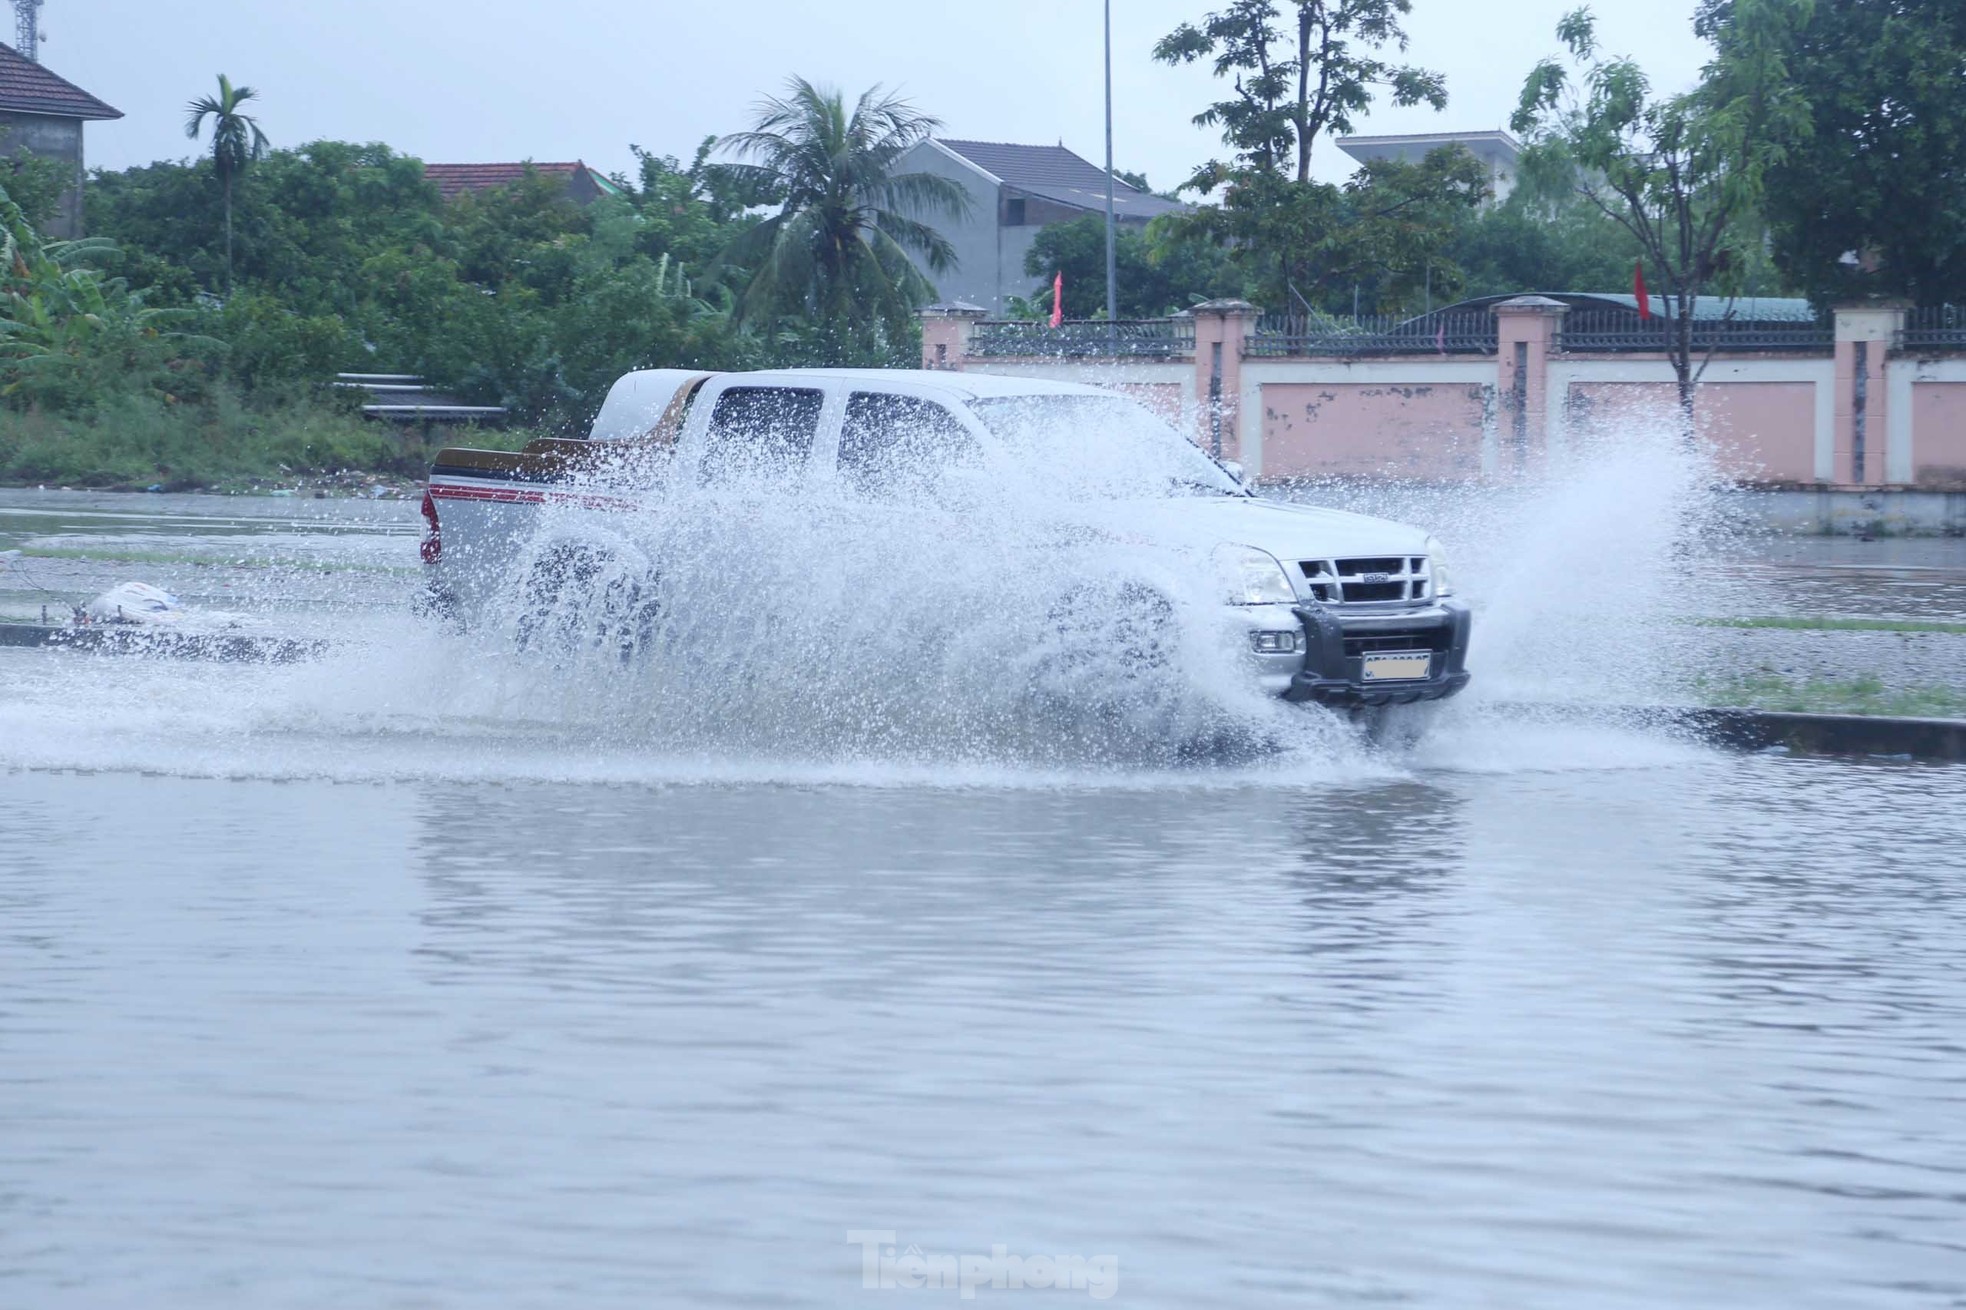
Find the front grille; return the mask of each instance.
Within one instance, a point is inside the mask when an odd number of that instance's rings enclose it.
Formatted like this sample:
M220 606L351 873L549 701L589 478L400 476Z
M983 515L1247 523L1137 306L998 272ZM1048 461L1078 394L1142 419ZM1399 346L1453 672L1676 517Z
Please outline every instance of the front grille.
M1368 635L1346 636L1343 640L1345 654L1350 657L1359 657L1370 653L1425 650L1435 652L1445 652L1450 648L1452 633L1450 627L1438 626L1406 632L1376 633Z
M1425 601L1431 597L1431 580L1426 556L1366 557L1299 561L1313 598L1326 604L1399 604Z

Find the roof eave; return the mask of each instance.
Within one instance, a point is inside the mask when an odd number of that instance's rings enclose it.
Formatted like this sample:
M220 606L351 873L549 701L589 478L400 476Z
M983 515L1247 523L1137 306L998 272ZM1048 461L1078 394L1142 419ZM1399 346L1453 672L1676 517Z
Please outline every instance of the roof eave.
M100 109L80 111L53 108L44 104L28 104L0 101L0 112L37 115L43 117L68 119L80 121L112 121L125 117L124 113L103 104Z

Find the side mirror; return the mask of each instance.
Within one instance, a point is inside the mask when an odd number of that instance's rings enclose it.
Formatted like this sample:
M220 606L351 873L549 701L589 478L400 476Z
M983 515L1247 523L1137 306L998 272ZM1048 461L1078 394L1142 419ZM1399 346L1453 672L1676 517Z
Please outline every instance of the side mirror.
M1222 460L1219 465L1239 484L1243 484L1246 480L1245 468L1240 462L1232 460Z

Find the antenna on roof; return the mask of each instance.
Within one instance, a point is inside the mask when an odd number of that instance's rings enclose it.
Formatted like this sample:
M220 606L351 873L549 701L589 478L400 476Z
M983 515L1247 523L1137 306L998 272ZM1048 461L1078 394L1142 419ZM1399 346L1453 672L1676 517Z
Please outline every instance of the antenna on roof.
M16 36L15 47L19 53L29 60L38 63L38 47L41 39L37 13L46 0L13 0L16 18Z

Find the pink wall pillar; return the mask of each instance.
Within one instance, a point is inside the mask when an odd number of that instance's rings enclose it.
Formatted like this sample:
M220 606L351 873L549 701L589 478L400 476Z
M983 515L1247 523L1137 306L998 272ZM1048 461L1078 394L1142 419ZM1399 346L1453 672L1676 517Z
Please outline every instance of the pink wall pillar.
M1494 306L1498 329L1496 425L1500 472L1520 471L1538 464L1547 453L1546 435L1549 429L1548 361L1559 345L1562 323L1569 307L1548 297L1531 295L1512 298Z
M1200 430L1196 435L1203 447L1225 459L1242 459L1241 366L1245 340L1252 334L1259 311L1252 303L1238 299L1219 299L1196 305L1191 312L1195 321L1196 393L1200 417Z
M1835 409L1833 481L1847 485L1879 485L1887 480L1887 389L1885 383L1887 356L1904 319L1903 307L1892 305L1843 306L1835 309Z
M976 307L957 305L939 305L923 309L919 315L922 333L922 365L924 369L958 371L962 369L969 347L975 324L985 317L987 311Z

